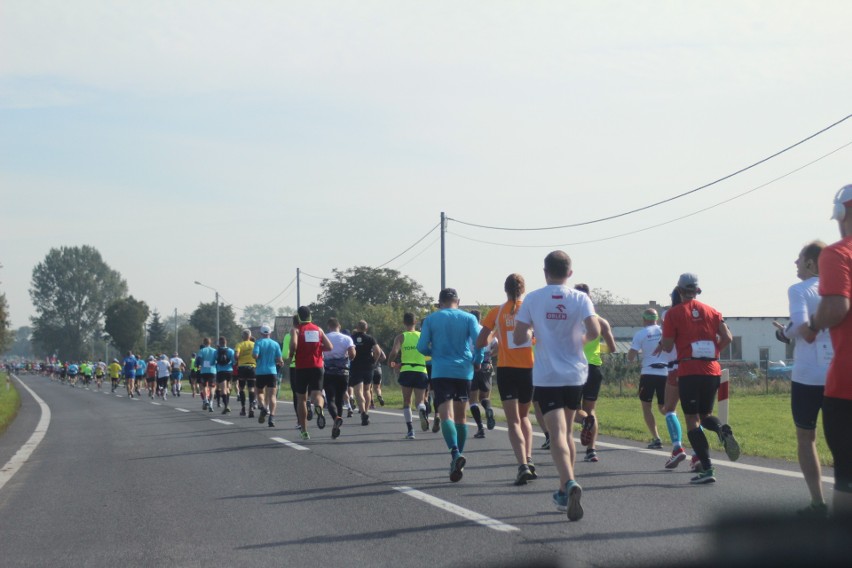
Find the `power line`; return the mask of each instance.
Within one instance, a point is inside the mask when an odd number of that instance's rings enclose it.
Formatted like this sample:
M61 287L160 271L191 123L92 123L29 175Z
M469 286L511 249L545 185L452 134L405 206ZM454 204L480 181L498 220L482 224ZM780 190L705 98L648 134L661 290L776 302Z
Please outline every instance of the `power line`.
M328 278L326 277L320 277L312 275L301 270L300 271L300 275L305 276L319 280L324 280Z
M828 126L795 143L760 160L729 174L691 190L648 205L620 213L592 220L557 226L526 228L490 226L472 223L453 218L451 220L464 225L478 228L507 231L539 231L569 228L585 226L623 217L653 208L666 203L671 202L710 187L747 171L795 148L852 118L852 113Z
M402 264L397 267L397 271L398 270L404 267L420 256L428 250L435 244L440 240L440 233L436 238L432 240L429 244L418 253Z
M851 141L793 170L760 185L722 201L690 213L669 220L636 230L597 239L567 243L544 245L520 245L487 241L465 236L454 232L447 231L451 234L466 240L490 245L517 248L549 248L581 245L607 241L643 232L679 221L699 214L718 207L757 191L798 172L852 145Z
M282 291L265 304L262 305L267 306L268 306L281 296L292 286L296 279L295 275L293 278Z
M413 244L400 253L384 263L375 267L378 268L382 268L389 264L406 253L412 249L418 244L424 240L430 234L442 224L439 222L434 226L424 235Z

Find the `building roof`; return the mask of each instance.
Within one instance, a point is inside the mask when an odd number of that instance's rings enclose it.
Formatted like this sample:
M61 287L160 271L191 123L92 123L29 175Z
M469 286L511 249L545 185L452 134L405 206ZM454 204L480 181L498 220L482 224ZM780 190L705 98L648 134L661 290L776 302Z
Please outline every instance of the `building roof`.
M596 313L601 317L609 322L610 326L614 328L628 327L633 328L639 328L644 325L642 317L643 311L649 308L655 308L659 313L667 309L652 300L646 304L603 304L595 306Z

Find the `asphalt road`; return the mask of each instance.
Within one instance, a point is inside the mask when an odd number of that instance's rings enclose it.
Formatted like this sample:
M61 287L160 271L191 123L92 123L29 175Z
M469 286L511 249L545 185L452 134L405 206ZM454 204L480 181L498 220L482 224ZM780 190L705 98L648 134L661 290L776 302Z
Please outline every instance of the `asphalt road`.
M497 428L483 440L468 438L464 479L455 485L448 480L449 456L441 435L417 431L417 440L406 441L400 410L386 408L371 414L371 426L361 427L357 416L348 420L339 439L330 439L331 428L311 429L312 439L302 444L297 435L292 403L280 403L276 429L241 416L202 412L200 400L186 395L157 404L62 385L31 375L22 379L52 411L45 438L16 474L0 490L0 565L5 566L221 566L246 565L461 566L560 563L567 566L679 565L707 557L725 543L713 532L719 518L765 512L785 517L807 502L807 491L794 463L742 457L740 468L727 467L725 458L716 454L718 483L691 487L686 466L672 472L662 468L666 452L650 451L633 442L601 438L598 464L578 462L575 475L583 488L584 519L571 523L551 505L551 495L559 482L547 451L534 452L540 479L520 488L512 485L516 470L506 433ZM5 464L31 436L41 415L40 405L21 387L22 408L17 419L0 439L0 465Z

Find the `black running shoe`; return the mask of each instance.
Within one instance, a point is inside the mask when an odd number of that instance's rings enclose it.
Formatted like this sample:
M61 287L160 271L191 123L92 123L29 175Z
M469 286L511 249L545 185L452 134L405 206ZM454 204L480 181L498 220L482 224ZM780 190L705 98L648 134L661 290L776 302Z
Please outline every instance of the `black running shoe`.
M361 426L365 426L369 425L369 416L366 412L362 414L361 415Z
M474 435L473 437L478 439L482 439L486 437L484 429L480 427Z
M377 395L377 398L380 404L380 406L384 406L385 404L385 402L382 396L383 395Z
M496 423L493 410L490 406L485 409L487 426L487 430L492 430L496 427Z
M333 440L334 439L338 438L340 434L340 428L343 423L343 419L339 417L334 420L331 436Z
M313 418L314 413L313 410L313 406L311 405L307 405L307 413L306 420L310 422Z
M321 407L317 407L316 416L316 421L318 429L324 429L326 425L326 419L324 415L324 409Z
M524 464L519 466L518 467L518 472L515 480L513 485L518 486L526 485L529 480L533 479L532 475L528 466L529 465Z

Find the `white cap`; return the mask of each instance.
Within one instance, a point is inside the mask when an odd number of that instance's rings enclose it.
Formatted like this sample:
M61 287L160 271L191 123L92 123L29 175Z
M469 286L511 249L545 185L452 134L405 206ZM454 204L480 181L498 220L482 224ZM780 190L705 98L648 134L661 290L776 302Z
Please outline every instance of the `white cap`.
M852 184L849 184L840 189L835 195L833 212L831 218L832 220L841 221L845 218L845 207L852 202Z
M263 324L260 329L260 333L264 335L268 335L271 333L271 329L269 325Z

